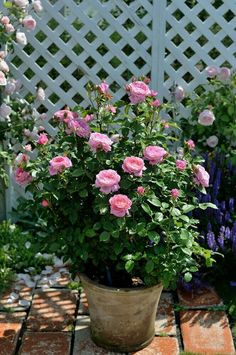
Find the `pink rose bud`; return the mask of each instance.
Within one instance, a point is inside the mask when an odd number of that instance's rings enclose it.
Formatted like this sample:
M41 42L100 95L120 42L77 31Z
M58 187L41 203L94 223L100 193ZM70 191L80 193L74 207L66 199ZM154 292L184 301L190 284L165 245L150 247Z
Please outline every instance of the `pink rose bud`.
M23 133L26 137L30 137L31 135L31 131L29 129L25 129L24 128Z
M44 89L40 87L37 89L36 98L38 101L45 101L46 96L45 93Z
M49 203L45 198L43 201L42 199L41 205L46 208L49 207Z
M32 176L26 171L24 171L24 169L20 167L19 167L15 169L14 174L14 178L17 184L19 184L21 186L25 186L31 182L32 180Z
M5 29L7 33L12 33L16 30L15 29L13 25L9 23L10 24L6 24L5 27Z
M29 156L25 154L21 153L19 153L15 159L14 163L17 165L22 165L20 164L27 163L29 160Z
M25 46L26 44L27 46L27 39L25 33L18 31L16 34L16 39L17 43Z
M89 122L93 120L94 119L94 115L90 114L91 115L87 114L83 119L85 122Z
M9 72L9 67L7 63L6 64L5 60L0 60L0 71L4 72L5 73Z
M72 163L70 159L68 157L64 156L58 156L50 160L49 165L50 163L49 169L49 173L51 176L55 175L59 173L61 173L66 169L72 167Z
M194 181L198 186L207 187L209 186L209 175L205 168L200 165L196 165L193 170L195 177L194 176Z
M28 6L29 5L29 1L27 0L13 0L14 4L21 8L24 8Z
M24 150L28 152L31 151L32 151L32 147L31 144L28 144L24 146Z
M122 166L122 168L124 171L125 172L133 175L139 177L143 176L142 175L143 170L146 170L143 159L142 159L138 157L131 156L124 159Z
M144 195L145 191L145 188L141 186L140 185L137 189L137 193L140 195Z
M39 135L39 139L38 137L37 143L41 145L45 145L48 141L47 135L44 133L42 133Z
M215 117L213 112L209 110L206 110L202 111L199 115L198 119L198 123L204 126L211 126L215 120Z
M219 79L223 81L228 79L228 77L229 79L231 75L231 71L230 69L226 67L221 67L223 68L219 68L219 72L218 75Z
M219 70L219 68L214 66L207 66L205 70L207 77L212 78L213 78L218 74Z
M212 136L210 136L206 141L207 145L212 148L216 147L219 141L218 137L214 135Z
M154 90L151 90L150 95L152 97L154 97L158 95L158 92Z
M173 199L177 199L179 197L180 193L181 192L177 189L172 189L171 191L171 195Z
M5 75L1 70L0 73L0 86L4 86L8 83L7 82Z
M6 118L10 115L12 111L11 107L3 103L0 107L0 116L4 118Z
M111 169L107 169L109 170L103 170L99 172L96 176L95 186L101 189L99 190L105 194L108 194L112 192L118 191L120 187L119 184L121 178L117 173L117 172Z
M154 165L162 162L165 157L168 153L161 147L157 146L149 146L145 148L144 153L144 158L149 161L149 164Z
M5 51L0 51L0 58L3 59L7 56L7 52Z
M150 102L150 105L155 107L159 107L161 104L160 100L157 99L152 102Z
M115 216L118 217L123 217L127 214L129 213L129 209L130 209L132 205L132 202L126 195L118 194L116 195L115 195L109 199L110 209L110 213Z
M176 168L179 170L184 171L186 168L187 162L184 160L176 160Z
M47 119L48 117L46 113L44 113L40 115L40 119L43 120Z
M175 89L174 95L177 102L178 100L179 102L183 100L185 96L185 93L183 87L179 86L178 85Z
M92 150L92 151L96 152L97 151L103 151L107 152L111 151L111 146L113 143L112 141L107 135L99 133L91 133L88 143Z
M0 21L3 25L9 24L10 22L10 20L8 16L3 16Z
M189 140L185 142L189 150L194 150L195 148L195 144L193 140L189 139Z
M102 83L97 86L97 89L98 87L100 93L105 94L107 94L109 89L109 85L104 81Z
M151 91L149 87L142 81L135 81L130 84L126 85L126 91L128 91L129 97L131 103L134 104L140 103L145 101L146 97L151 95Z
M33 3L33 8L36 13L39 13L43 11L43 7L40 0L35 0Z
M37 24L35 19L32 16L28 15L30 16L26 16L22 21L23 26L28 30L31 31L35 29L36 25Z
M73 112L69 110L64 109L66 110L61 110L54 113L54 117L58 119L61 122L68 122L70 120L74 120L72 119L78 118L78 114L75 112Z
M116 113L116 107L113 107L115 106L108 104L110 105L106 105L105 108L105 110L112 113Z

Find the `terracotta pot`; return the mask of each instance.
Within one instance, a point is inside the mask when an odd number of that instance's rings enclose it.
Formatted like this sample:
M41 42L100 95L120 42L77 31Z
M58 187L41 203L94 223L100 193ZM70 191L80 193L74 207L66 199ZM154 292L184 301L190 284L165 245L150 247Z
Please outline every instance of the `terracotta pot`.
M107 349L119 352L130 352L139 350L147 346L152 340L155 334L155 321L157 308L161 293L163 288L161 284L156 285L152 287L141 288L125 288L119 289L111 287L107 287L99 284L91 280L83 274L79 274L87 297L91 321L91 335L92 339L97 345Z

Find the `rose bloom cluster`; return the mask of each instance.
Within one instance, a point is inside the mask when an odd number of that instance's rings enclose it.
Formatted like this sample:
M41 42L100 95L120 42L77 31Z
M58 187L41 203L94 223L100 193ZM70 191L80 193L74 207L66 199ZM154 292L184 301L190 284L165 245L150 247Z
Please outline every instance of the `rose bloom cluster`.
M58 111L53 115L55 119L64 125L64 132L68 135L73 135L87 144L93 154L101 152L107 153L111 152L116 140L106 134L98 132L91 132L90 122L93 122L93 115L87 115L81 118L78 113L66 109ZM164 163L170 155L163 147L156 145L147 145L143 150L141 156L132 155L124 157L123 161L118 168L125 174L128 174L139 181L142 185L142 179L147 169L147 164L151 167ZM115 169L105 169L99 171L95 176L94 186L99 189L100 193L107 195L115 193L119 191L122 177ZM201 165L189 166L186 160L182 159L177 159L175 163L176 173L185 171L188 168L192 169L193 181L197 186L209 187L209 175ZM109 198L109 202L111 214L117 217L123 217L129 214L132 207L132 200L125 194L118 193ZM148 96L152 101L152 97L157 94L152 92L144 82L137 81L126 86L131 104L135 104L143 102ZM48 172L50 176L55 176L63 173L74 166L68 155L59 155L54 157L49 161ZM32 181L32 178L26 169L29 159L23 155L19 155L16 159L15 179L17 183L24 186ZM41 133L35 142L39 147L50 144L47 134ZM176 188L169 190L169 197L175 200L181 195L181 191ZM107 95L108 91L108 85L104 81L98 88L101 95ZM185 143L189 151L195 149L194 141L190 140ZM145 195L145 189L141 184L136 191L137 195L141 196Z

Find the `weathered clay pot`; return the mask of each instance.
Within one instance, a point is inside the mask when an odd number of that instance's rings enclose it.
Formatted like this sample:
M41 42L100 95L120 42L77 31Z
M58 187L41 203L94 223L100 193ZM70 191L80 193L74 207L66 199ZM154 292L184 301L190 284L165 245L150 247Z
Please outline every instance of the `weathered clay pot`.
M91 280L83 274L79 274L87 297L91 321L91 336L93 340L97 345L107 349L119 352L130 352L139 350L147 346L152 340L155 334L155 320L158 303L163 288L161 284L152 287L142 288L126 288L118 289L101 285Z

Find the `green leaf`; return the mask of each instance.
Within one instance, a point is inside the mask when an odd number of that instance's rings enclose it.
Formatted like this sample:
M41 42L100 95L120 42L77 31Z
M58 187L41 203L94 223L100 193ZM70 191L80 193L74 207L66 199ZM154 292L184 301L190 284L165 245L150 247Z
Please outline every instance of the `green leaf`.
M175 208L171 209L171 214L172 216L176 216L177 217L181 215L181 213L179 209Z
M184 274L184 281L186 282L190 282L192 279L192 274L188 272Z
M156 198L151 198L153 199L148 199L148 202L157 207L161 206L161 202Z
M79 196L83 198L87 197L88 195L88 191L86 190L83 190L79 191Z
M162 208L165 209L169 208L169 204L164 202L162 203L161 204Z
M155 215L154 220L160 222L163 220L163 214L160 212L159 212L155 213Z
M145 270L147 273L151 273L153 270L155 265L154 264L152 260L148 260L145 266Z
M105 231L101 233L99 239L101 241L105 242L109 241L110 237L110 233L107 232Z
M132 260L128 260L125 264L125 269L127 272L131 272L134 266L134 261Z
M182 209L184 213L187 213L195 209L196 207L194 205L190 205L186 204L187 205L184 205Z
M152 211L148 204L144 203L141 205L141 206L144 211L149 215L152 216Z
M184 215L182 215L178 217L187 223L189 223L190 220L188 216Z
M4 7L9 9L12 8L13 5L12 2L7 1L3 3Z
M92 237L96 236L96 233L92 228L88 228L84 230L84 234L88 237Z
M114 245L114 250L116 255L118 255L122 252L123 248L123 246L120 242L116 242Z
M84 172L82 168L78 168L74 170L71 175L74 177L78 177L84 174Z
M148 238L156 244L158 244L160 240L160 236L157 232L153 231L150 231L146 234L148 234Z
M208 208L218 209L218 208L215 204L211 203L200 203L199 206L200 209L205 210Z

